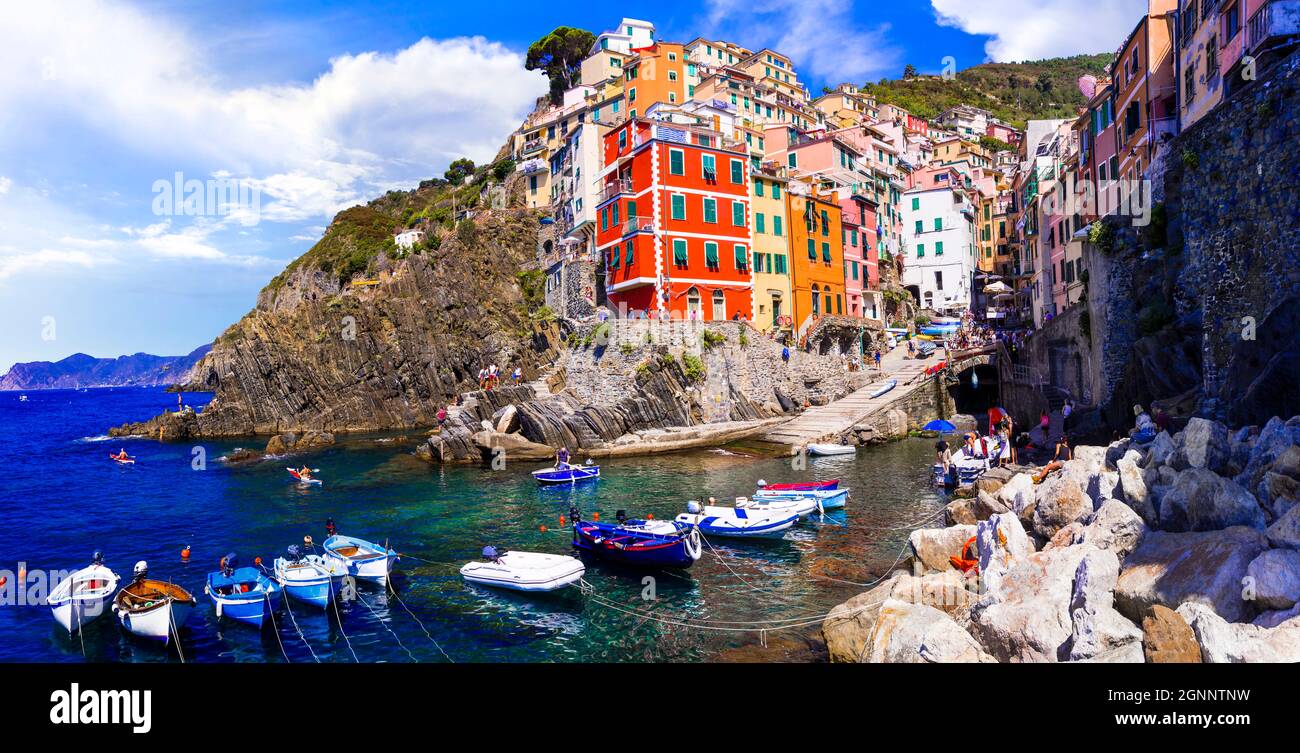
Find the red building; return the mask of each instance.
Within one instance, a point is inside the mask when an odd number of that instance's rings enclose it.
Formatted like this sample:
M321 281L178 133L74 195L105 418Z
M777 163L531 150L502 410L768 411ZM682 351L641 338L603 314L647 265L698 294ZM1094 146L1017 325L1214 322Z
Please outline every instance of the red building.
M748 155L743 142L725 138L712 128L637 118L615 127L604 138L596 247L605 254L607 296L612 306L657 317L715 320L752 317L753 300Z

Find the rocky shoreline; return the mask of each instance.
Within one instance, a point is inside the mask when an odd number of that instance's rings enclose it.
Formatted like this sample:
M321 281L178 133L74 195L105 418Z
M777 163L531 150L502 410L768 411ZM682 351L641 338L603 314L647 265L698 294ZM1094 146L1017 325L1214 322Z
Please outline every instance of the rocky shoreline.
M1194 417L1179 434L1162 433L1143 447L1125 439L1104 447L1083 446L1057 471L1036 485L1029 468L995 469L981 478L967 496L952 501L944 511L946 527L913 530L904 564L869 590L834 608L821 627L831 662L916 663L939 662L1300 662L1300 416L1230 431L1220 423ZM952 560L972 538L977 567L962 573Z

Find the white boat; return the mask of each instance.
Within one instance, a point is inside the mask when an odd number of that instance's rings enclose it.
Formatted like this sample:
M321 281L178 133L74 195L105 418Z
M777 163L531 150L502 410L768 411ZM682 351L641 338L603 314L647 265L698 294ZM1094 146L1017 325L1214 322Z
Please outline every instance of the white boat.
M733 508L703 505L695 500L687 503L687 511L677 516L676 521L694 526L705 535L736 537L780 537L798 522L799 514L789 510L757 509L752 510L740 507Z
M54 618L71 634L109 612L108 605L121 579L103 564L102 555L97 551L91 565L75 572L58 584L47 599L47 604L51 607Z
M338 561L344 565L347 574L362 580L371 581L382 585L387 584L389 576L395 564L400 558L396 551L374 543L351 536L333 535L326 539L322 545L325 559Z
M807 447L808 454L816 456L849 455L855 454L857 447L854 445L832 444L809 444Z
M755 498L737 497L735 507L741 509L779 513L789 513L804 517L820 511L821 508L817 499L808 492L761 492L756 493Z
M757 490L754 496L756 500L761 501L780 499L790 499L809 498L824 510L844 507L850 490L846 487L838 487L834 489L823 489L799 491L774 491L763 489Z
M484 547L483 560L467 563L459 570L466 582L527 592L550 592L580 581L586 570L581 560L570 556L528 552L511 552L498 553L495 547Z
M112 608L123 628L134 635L162 641L166 645L174 636L179 641L179 631L196 605L196 600L190 592L176 584L147 578L147 563L143 561L136 564L133 582L119 591L114 601Z
M299 547L295 545L289 547L287 557L278 557L273 564L273 575L288 596L303 602L322 608L327 608L341 591L343 579L347 574L346 565L335 559L327 559L318 555L303 555Z

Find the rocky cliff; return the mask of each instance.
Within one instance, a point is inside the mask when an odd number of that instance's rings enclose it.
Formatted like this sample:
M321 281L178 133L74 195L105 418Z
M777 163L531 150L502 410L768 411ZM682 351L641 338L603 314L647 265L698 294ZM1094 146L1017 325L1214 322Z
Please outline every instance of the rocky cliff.
M78 353L56 362L41 361L15 364L0 380L0 390L68 389L98 387L171 385L183 380L192 368L209 350L211 346L205 345L184 356L159 356L141 353L113 358L96 358L83 353Z
M443 195L434 185L416 191L391 193L369 205L341 211L319 242L261 291L255 308L218 338L209 354L193 368L186 388L214 391L215 397L200 414L166 415L149 422L118 427L114 432L177 439L192 436L232 436L312 431L351 432L434 425L437 411L453 396L475 386L478 370L494 362L506 370L520 364L527 375L553 358L560 330L539 313L540 297L534 277L525 271L535 257L538 217L524 210L485 211L449 230L429 225L430 239L408 252L394 248L391 235Z

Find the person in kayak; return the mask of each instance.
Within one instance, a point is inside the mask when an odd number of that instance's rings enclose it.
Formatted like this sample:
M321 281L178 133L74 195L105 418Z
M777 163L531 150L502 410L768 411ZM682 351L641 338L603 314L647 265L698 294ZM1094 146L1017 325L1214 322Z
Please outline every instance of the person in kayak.
M127 453L123 447L117 454L113 456L113 459L123 461L130 459Z
M311 469L305 466L298 470L298 475L300 480L307 481L311 481Z

